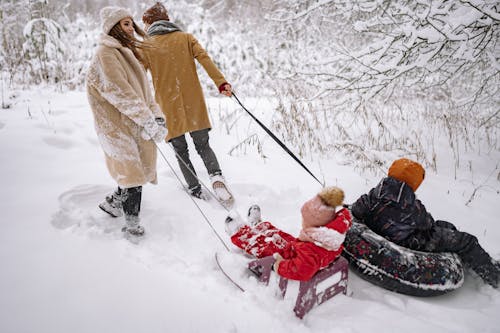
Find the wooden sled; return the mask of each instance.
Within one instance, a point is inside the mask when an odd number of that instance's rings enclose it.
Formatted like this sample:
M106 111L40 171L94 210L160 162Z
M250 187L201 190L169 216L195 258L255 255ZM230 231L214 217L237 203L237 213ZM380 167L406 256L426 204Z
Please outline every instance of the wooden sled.
M348 268L348 261L342 257L340 257L327 267L319 271L308 281L294 281L299 283L299 288L294 308L293 310L296 316L302 319L313 307L321 304L340 293L347 294ZM268 285L270 280L272 269L275 260L271 255L263 258L251 261L247 267L258 276L260 282ZM284 298L287 291L288 279L280 277L278 284L280 296ZM330 277L334 280L333 284L329 284ZM326 288L320 287L326 284Z

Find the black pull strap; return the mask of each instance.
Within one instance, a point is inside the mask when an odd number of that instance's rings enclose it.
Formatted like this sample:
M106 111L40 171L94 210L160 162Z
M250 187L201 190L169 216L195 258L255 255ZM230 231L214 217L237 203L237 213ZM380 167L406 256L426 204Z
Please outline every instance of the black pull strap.
M233 92L232 95L236 100L241 107L264 129L266 133L270 135L295 161L299 164L323 187L324 185L298 158L294 153L290 151L288 147L278 138L258 119L244 106Z

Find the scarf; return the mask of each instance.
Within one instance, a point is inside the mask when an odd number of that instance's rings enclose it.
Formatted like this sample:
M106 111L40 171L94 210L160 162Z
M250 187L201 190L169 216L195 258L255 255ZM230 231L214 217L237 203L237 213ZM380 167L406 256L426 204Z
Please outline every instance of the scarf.
M155 22L151 25L147 31L147 32L149 36L162 35L170 33L177 31L182 31L177 25L169 21L164 20L160 20Z

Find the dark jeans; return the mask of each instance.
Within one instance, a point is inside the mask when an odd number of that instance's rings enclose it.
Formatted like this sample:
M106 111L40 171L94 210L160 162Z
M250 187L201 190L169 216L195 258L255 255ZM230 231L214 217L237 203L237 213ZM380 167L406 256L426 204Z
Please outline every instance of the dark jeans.
M134 216L138 216L140 212L141 203L142 197L142 185L137 187L127 188L124 189L118 188L117 193L121 195L122 201L123 210L125 215Z
M215 154L209 144L209 129L205 129L203 130L195 131L189 133L195 146L196 151L200 156L204 163L209 175L221 175L220 167ZM188 145L184 134L180 136L172 139L170 141L176 153L176 157L184 177L190 190L194 189L200 186L197 176L189 156Z

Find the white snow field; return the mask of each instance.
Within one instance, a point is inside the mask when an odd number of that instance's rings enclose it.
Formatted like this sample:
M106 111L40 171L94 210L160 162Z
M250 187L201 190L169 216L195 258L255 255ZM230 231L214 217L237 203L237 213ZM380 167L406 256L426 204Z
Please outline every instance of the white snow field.
M123 239L120 231L123 221L106 216L96 205L116 186L106 170L102 152L94 132L93 119L84 92L56 92L41 88L8 92L11 108L0 110L0 202L1 220L0 243L0 333L159 332L364 332L500 332L500 292L484 284L478 277L468 272L463 288L445 295L429 298L416 298L387 291L365 281L351 272L349 279L349 296L339 295L311 311L302 321L294 316L292 301L278 299L271 290L251 280L245 293L240 292L221 274L214 260L215 251L224 252L224 247L187 194L166 161L159 154L158 163L159 184L144 186L141 216L147 235L138 245ZM214 128L211 132L211 142L236 201L235 209L243 214L253 202L261 206L264 218L292 234L297 234L300 228L300 206L319 190L320 186L253 122L231 98L208 99ZM500 259L500 181L491 172L499 161L500 152L493 152L488 156L474 157L473 175L460 175L455 179L446 155L439 161L438 173L428 170L427 177L417 194L436 219L450 220L463 230L473 233L494 258ZM351 202L377 184L382 174L369 174L342 164L342 156L329 159L317 157L303 159L305 163L328 184L342 187L346 193L346 202ZM230 245L229 237L224 232L224 222L227 212L212 199L208 202L196 201L226 244ZM268 125L272 112L271 100L239 98ZM192 158L201 180L208 184L208 174L191 144ZM265 159L261 157L256 143L233 148L252 133L257 133ZM164 143L159 146L176 173L180 175L172 150ZM473 200L465 205L476 188Z

